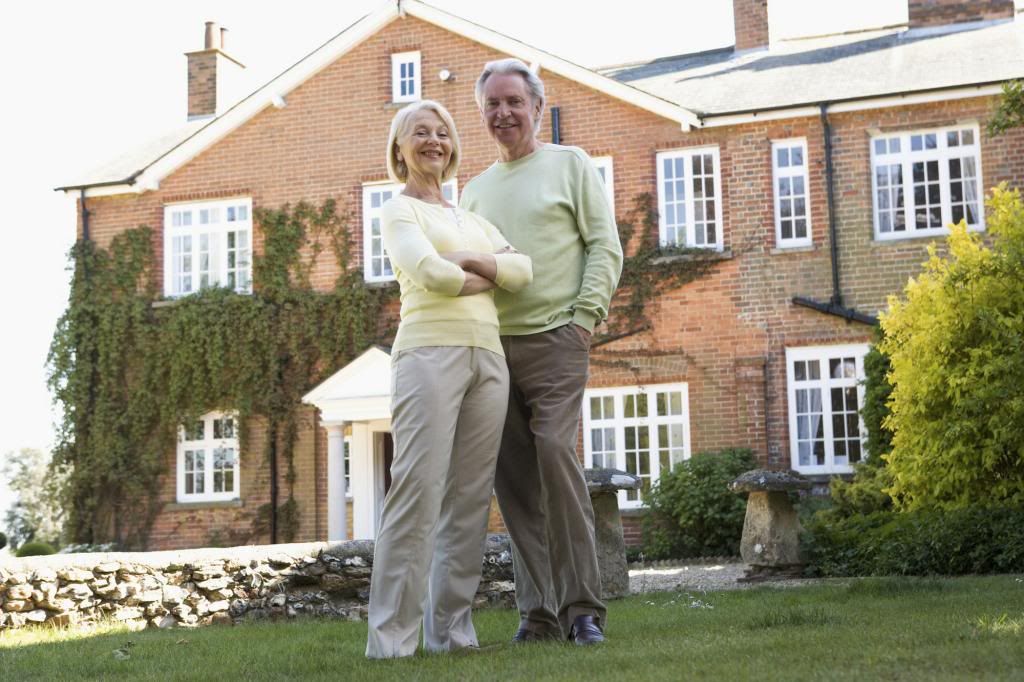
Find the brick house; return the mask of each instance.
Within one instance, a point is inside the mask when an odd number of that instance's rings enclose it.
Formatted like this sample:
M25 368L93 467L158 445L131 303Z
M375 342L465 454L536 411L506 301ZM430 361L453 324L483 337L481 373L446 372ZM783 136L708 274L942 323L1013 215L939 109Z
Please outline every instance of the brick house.
M983 191L1001 181L1024 185L1024 131L990 139L983 128L1003 82L1024 76L1024 16L1015 16L1013 0L909 0L909 25L785 42L770 41L767 0L735 0L736 47L591 71L414 0L383 5L248 97L229 107L222 93L239 63L221 49L218 32L208 25L206 48L188 55L189 119L185 126L60 189L79 198L79 236L105 247L116 233L144 223L154 228L154 246L164 263L163 292L168 299L187 295L200 285L193 245L213 243L210 280L248 294L249 260L262 243L252 207L337 198L351 210L366 286L395 286L376 222L381 204L399 190L387 181L383 150L390 119L402 103L423 97L441 100L453 114L462 139L464 159L450 195L497 157L477 115L472 86L483 62L511 54L538 68L548 88L548 111L540 137L586 149L603 172L617 217L624 220L638 194L656 196L660 242L709 249L717 258L710 273L649 302L650 327L595 347L581 428L581 454L587 466L613 466L637 473L650 485L674 462L701 451L749 446L765 466L794 469L822 481L848 472L862 456L862 361L878 311L924 260L926 247L947 233L947 223L966 219L972 229L985 230ZM295 455L301 540L374 537L390 459L388 349L374 346L309 393ZM151 550L206 545L219 531L240 528L269 497L269 472L261 457L239 453L231 413L210 413L168 446L160 512L149 536ZM643 493L622 496L628 542L637 543ZM315 286L329 288L338 274L333 259L324 257L313 274Z

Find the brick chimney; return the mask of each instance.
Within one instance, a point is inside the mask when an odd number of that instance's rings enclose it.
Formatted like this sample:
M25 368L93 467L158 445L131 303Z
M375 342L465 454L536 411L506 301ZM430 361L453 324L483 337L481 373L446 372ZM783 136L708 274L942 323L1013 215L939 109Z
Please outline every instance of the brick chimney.
M762 48L766 48L769 43L768 10L768 0L733 0L735 43L734 50L739 51Z
M246 67L223 51L227 29L217 27L216 22L208 21L205 25L204 50L186 53L188 61L188 120L218 115L232 102L229 97L231 80L239 80L239 71Z
M914 29L969 22L999 19L1012 19L1014 15L1014 0L908 0L909 29Z

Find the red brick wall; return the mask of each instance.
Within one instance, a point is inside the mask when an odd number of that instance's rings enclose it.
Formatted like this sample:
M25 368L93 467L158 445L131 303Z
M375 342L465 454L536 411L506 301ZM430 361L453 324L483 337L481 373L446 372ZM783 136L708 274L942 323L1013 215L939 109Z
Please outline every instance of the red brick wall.
M620 220L626 219L638 194L656 192L655 153L664 150L716 144L720 152L726 258L708 275L650 302L647 313L654 323L651 330L593 350L591 387L686 381L689 387L693 452L736 446L751 447L765 465L789 467L785 356L786 347L867 341L870 329L791 304L794 294L826 302L832 293L821 121L815 117L682 132L678 125L550 73L543 73L550 106L560 106L563 142L615 158L615 202ZM143 223L153 227L156 252L162 254L161 226L165 202L242 195L252 197L254 206L273 207L303 199L316 202L335 196L350 213L360 268L362 246L361 199L363 182L385 179L384 149L389 123L398 106L390 103L390 53L401 50L422 49L423 95L442 101L453 113L463 145L460 186L487 167L497 155L480 122L471 91L482 63L503 55L410 17L393 23L286 96L287 108L267 109L164 180L159 190L141 195L89 199L92 236L103 247L116 233ZM875 243L872 231L868 130L934 126L988 117L993 98L977 99L832 115L841 287L845 304L870 315L883 307L886 295L899 290L924 259L928 239ZM792 251L775 249L770 141L790 137L807 138L813 247ZM266 463L261 453L243 453L243 505L242 509L169 510L156 521L151 546L162 548L204 544L213 531L244 528L244 515L267 500ZM303 505L300 540L326 537L326 433L315 427L312 410L295 455L300 476L295 495ZM1024 182L1024 131L1015 131L995 141L981 135L984 186L1001 181ZM312 277L317 288L331 288L338 273L332 254L323 253ZM456 75L446 83L435 77L442 66ZM169 480L163 499L173 501L174 484ZM501 518L492 507L491 528L498 529ZM540 137L550 139L547 116Z
M1012 18L1014 14L1014 0L909 0L908 5L909 26L913 28L943 25L973 21Z

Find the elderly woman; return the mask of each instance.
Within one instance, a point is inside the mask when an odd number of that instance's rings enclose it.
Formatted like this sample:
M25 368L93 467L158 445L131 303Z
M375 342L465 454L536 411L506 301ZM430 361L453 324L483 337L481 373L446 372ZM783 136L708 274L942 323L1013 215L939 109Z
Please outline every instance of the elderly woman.
M408 657L416 651L422 621L425 649L435 652L479 646L471 618L471 606L479 583L496 459L507 405L509 382L492 291L496 286L513 293L532 282L531 259L514 251L498 230L485 219L449 204L443 197L441 184L456 174L461 148L451 116L439 103L425 100L406 106L394 116L387 144L387 168L394 181L406 183L403 191L383 206L381 235L401 289L401 320L392 353L392 432L396 449L391 469L392 485L384 503L374 559L369 608L368 658Z

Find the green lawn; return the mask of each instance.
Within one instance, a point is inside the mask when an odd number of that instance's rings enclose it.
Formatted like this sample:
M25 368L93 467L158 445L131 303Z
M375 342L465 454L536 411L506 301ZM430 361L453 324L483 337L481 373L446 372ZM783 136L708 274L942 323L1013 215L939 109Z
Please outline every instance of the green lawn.
M504 644L516 626L517 616L510 610L487 610L475 615L483 644L503 643L497 650L469 655L433 655L398 661L372 662L364 660L365 623L312 621L130 633L111 629L87 635L42 629L0 634L0 680L164 679L171 680L357 679L361 680L696 680L1024 680L1024 577L1001 576L950 579L872 579L807 587L698 594L658 593L612 602L606 645L585 649L556 643L514 647ZM128 657L120 660L113 652L129 642Z

